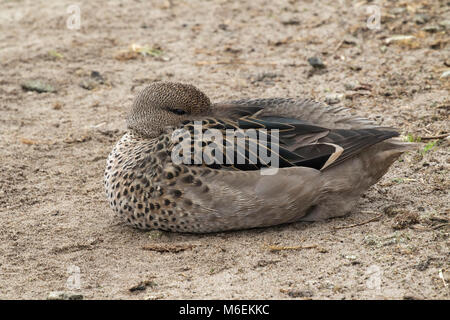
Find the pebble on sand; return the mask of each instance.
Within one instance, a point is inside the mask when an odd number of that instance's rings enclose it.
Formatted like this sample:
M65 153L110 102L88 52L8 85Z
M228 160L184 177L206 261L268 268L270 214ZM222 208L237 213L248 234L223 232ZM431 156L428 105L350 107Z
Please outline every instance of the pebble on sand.
M55 92L56 90L54 87L47 83L40 80L29 80L31 81L27 81L22 84L21 85L22 89L26 91L35 91L39 93L48 92Z
M391 37L390 37L385 40L385 43L388 44L402 42L406 42L411 41L415 39L415 37L411 35L395 35Z
M319 57L311 57L306 61L313 67L318 69L322 69L326 67L326 66L323 62Z
M425 27L421 30L428 32L429 33L435 33L439 31L440 29L441 28L437 25L430 25Z
M450 20L443 20L439 22L439 24L442 28L443 27L448 30L449 28L450 30Z
M344 94L340 94L334 93L336 94L328 94L325 98L325 102L328 104L336 104L342 101L343 97L344 99Z
M85 79L80 83L80 87L87 90L92 90L96 88L100 85L105 83L105 79L104 78L98 71L92 71L90 77Z
M446 79L450 77L450 70L447 70L443 72L440 77L442 79Z
M417 24L423 24L427 23L430 19L429 15L423 13L419 13L414 16L414 22Z
M54 292L50 292L47 297L47 300L83 300L83 295L69 292L59 291L52 291Z

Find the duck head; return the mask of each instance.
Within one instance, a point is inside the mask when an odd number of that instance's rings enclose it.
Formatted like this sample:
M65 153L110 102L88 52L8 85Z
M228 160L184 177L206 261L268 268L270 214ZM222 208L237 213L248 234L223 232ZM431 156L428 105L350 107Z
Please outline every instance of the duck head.
M211 112L212 107L210 99L202 92L194 86L187 84L167 82L156 82L141 90L136 97L132 105L131 111L127 117L127 125L128 129L148 138L153 138L157 137L163 132L166 127L179 125L184 121L198 118L207 115Z

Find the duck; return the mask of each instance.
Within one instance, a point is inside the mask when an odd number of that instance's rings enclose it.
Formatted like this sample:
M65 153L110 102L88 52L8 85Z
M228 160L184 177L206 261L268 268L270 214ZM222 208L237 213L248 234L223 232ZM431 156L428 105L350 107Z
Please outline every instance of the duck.
M212 103L207 95L191 84L160 81L148 85L136 95L126 119L127 130L109 154L104 175L104 185L109 206L122 221L139 229L192 233L206 233L266 227L302 221L314 222L346 215L353 211L360 197L384 175L401 154L410 149L409 144L398 140L399 133L393 128L380 126L365 118L352 115L347 107L330 106L312 99L270 98L243 99Z

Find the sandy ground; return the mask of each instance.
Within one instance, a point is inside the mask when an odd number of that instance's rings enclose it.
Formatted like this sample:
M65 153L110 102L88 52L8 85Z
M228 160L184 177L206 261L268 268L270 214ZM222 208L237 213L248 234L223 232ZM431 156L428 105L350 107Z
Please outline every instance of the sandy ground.
M333 299L448 299L450 295L449 230L449 140L444 137L449 131L449 78L440 77L449 67L449 9L447 1L280 1L259 0L246 3L235 1L78 1L81 17L80 30L67 28L71 1L0 0L0 299L45 299L51 291L63 290L83 295L84 299L178 299L182 298ZM104 197L102 180L106 157L125 129L124 117L137 90L158 79L194 83L215 101L245 97L313 97L321 101L337 97L341 104L384 125L395 126L412 141L422 137L417 151L403 155L384 178L362 198L356 212L348 216L318 223L301 223L249 231L201 235L141 232L117 222ZM368 29L367 5L381 5L381 29ZM57 91L40 93L23 88L32 79L52 86ZM314 56L320 57L328 67L315 72L306 60ZM414 35L412 39L390 42L393 35ZM298 249L272 251L269 246L294 247ZM147 250L156 247L166 252Z

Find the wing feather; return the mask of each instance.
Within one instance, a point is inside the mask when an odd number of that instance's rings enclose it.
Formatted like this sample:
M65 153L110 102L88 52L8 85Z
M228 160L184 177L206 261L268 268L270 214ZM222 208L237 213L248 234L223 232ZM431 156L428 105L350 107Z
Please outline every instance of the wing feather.
M213 117L202 120L202 132L211 129L219 130L223 137L222 149L210 143L202 143L203 153L215 147L218 151L214 154L208 153L201 165L206 165L215 169L256 170L268 166L267 159L263 159L259 151L263 151L265 155L277 156L279 160L279 167L305 166L321 170L335 166L352 157L362 152L367 148L381 141L397 136L397 132L391 128L379 127L370 120L352 115L347 108L339 106L331 107L310 99L298 99L273 98L269 99L245 99L215 104ZM193 133L193 122L187 121L182 125ZM274 142L270 139L275 129L278 135L278 141ZM245 137L245 143L238 144L238 136ZM237 134L231 137L225 134L231 129ZM257 130L256 136L245 134L252 130ZM244 163L237 163L237 159L241 159ZM192 142L191 150L195 149ZM267 130L265 134L261 129Z

